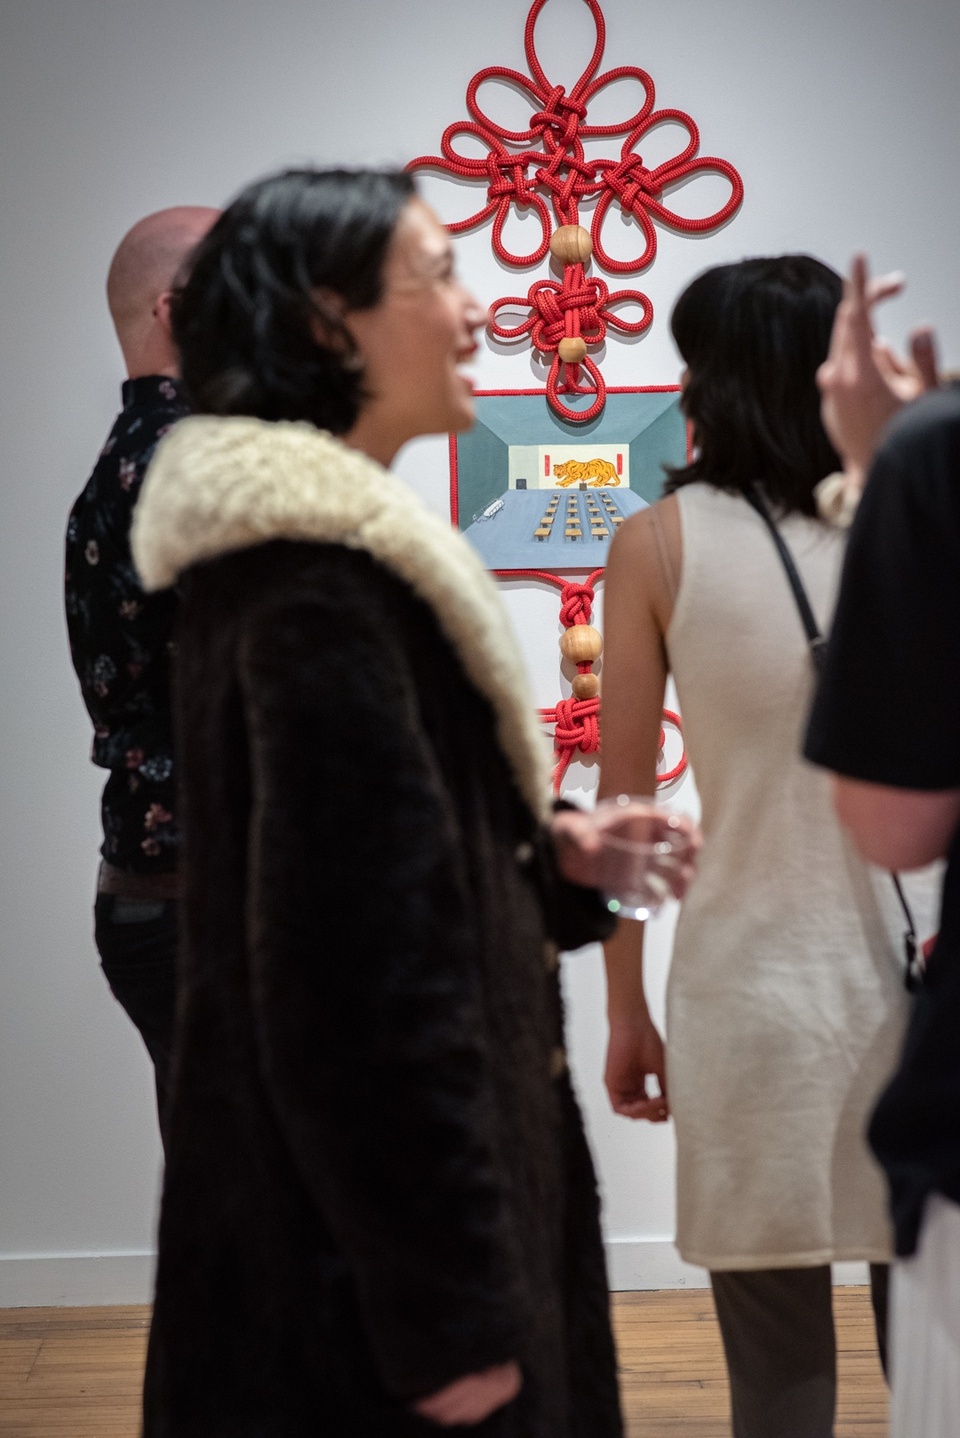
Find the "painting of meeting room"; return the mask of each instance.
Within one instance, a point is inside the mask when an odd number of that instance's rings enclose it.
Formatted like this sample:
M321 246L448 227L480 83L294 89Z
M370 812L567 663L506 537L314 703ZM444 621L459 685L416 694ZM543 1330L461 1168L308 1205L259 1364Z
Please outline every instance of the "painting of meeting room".
M496 570L539 569L556 572L603 567L611 540L626 518L660 496L665 466L683 464L687 450L686 426L679 409L679 392L672 388L609 393L603 414L580 427L557 419L541 394L477 394L477 421L472 431L451 441L452 518L489 567Z

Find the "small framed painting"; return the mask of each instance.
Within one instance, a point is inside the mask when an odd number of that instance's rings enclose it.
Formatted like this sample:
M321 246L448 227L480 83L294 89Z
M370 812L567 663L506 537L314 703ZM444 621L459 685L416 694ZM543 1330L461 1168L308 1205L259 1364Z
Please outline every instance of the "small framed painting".
M679 406L678 386L610 388L602 415L580 427L561 421L544 401L544 390L476 391L476 423L469 432L450 438L450 497L452 522L474 546L489 569L504 573L532 569L553 573L587 571L604 567L612 536L628 516L661 496L665 465L682 466L688 455L687 427ZM586 394L581 401L586 408L595 397Z

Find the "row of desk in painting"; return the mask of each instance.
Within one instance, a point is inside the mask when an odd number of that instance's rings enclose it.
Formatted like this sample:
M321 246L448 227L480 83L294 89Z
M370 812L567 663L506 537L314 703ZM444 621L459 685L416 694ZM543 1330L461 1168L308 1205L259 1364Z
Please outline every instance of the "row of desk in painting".
M567 493L563 521L563 541L577 542L585 539L584 521L588 529L590 540L606 540L622 524L625 517L612 497L605 493L597 494L581 491L574 493ZM552 493L543 515L534 531L534 538L541 543L550 539L556 523L559 529L561 498L560 493Z

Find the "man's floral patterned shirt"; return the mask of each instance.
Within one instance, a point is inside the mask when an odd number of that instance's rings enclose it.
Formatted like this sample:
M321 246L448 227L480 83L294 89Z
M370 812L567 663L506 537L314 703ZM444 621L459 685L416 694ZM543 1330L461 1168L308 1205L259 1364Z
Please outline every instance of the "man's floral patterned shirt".
M66 539L65 603L72 659L94 730L91 760L110 772L102 795L103 857L118 868L145 873L175 870L179 840L176 815L170 687L170 667L177 600L173 590L146 596L140 585L129 550L132 514L149 461L160 438L188 411L179 382L160 376L147 376L124 382L123 407L90 478L70 513Z

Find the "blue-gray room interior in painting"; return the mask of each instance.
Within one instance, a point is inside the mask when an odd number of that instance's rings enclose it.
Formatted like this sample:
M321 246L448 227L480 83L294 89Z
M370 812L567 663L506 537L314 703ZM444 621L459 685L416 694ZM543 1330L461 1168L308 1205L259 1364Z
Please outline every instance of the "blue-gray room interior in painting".
M683 465L687 452L686 429L676 390L636 391L609 394L602 415L582 425L567 424L554 415L543 394L477 395L474 429L456 439L456 488L458 525L490 569L505 570L534 568L555 572L603 567L612 537L626 517L661 496L665 465ZM577 407L588 407L593 395L574 398Z

